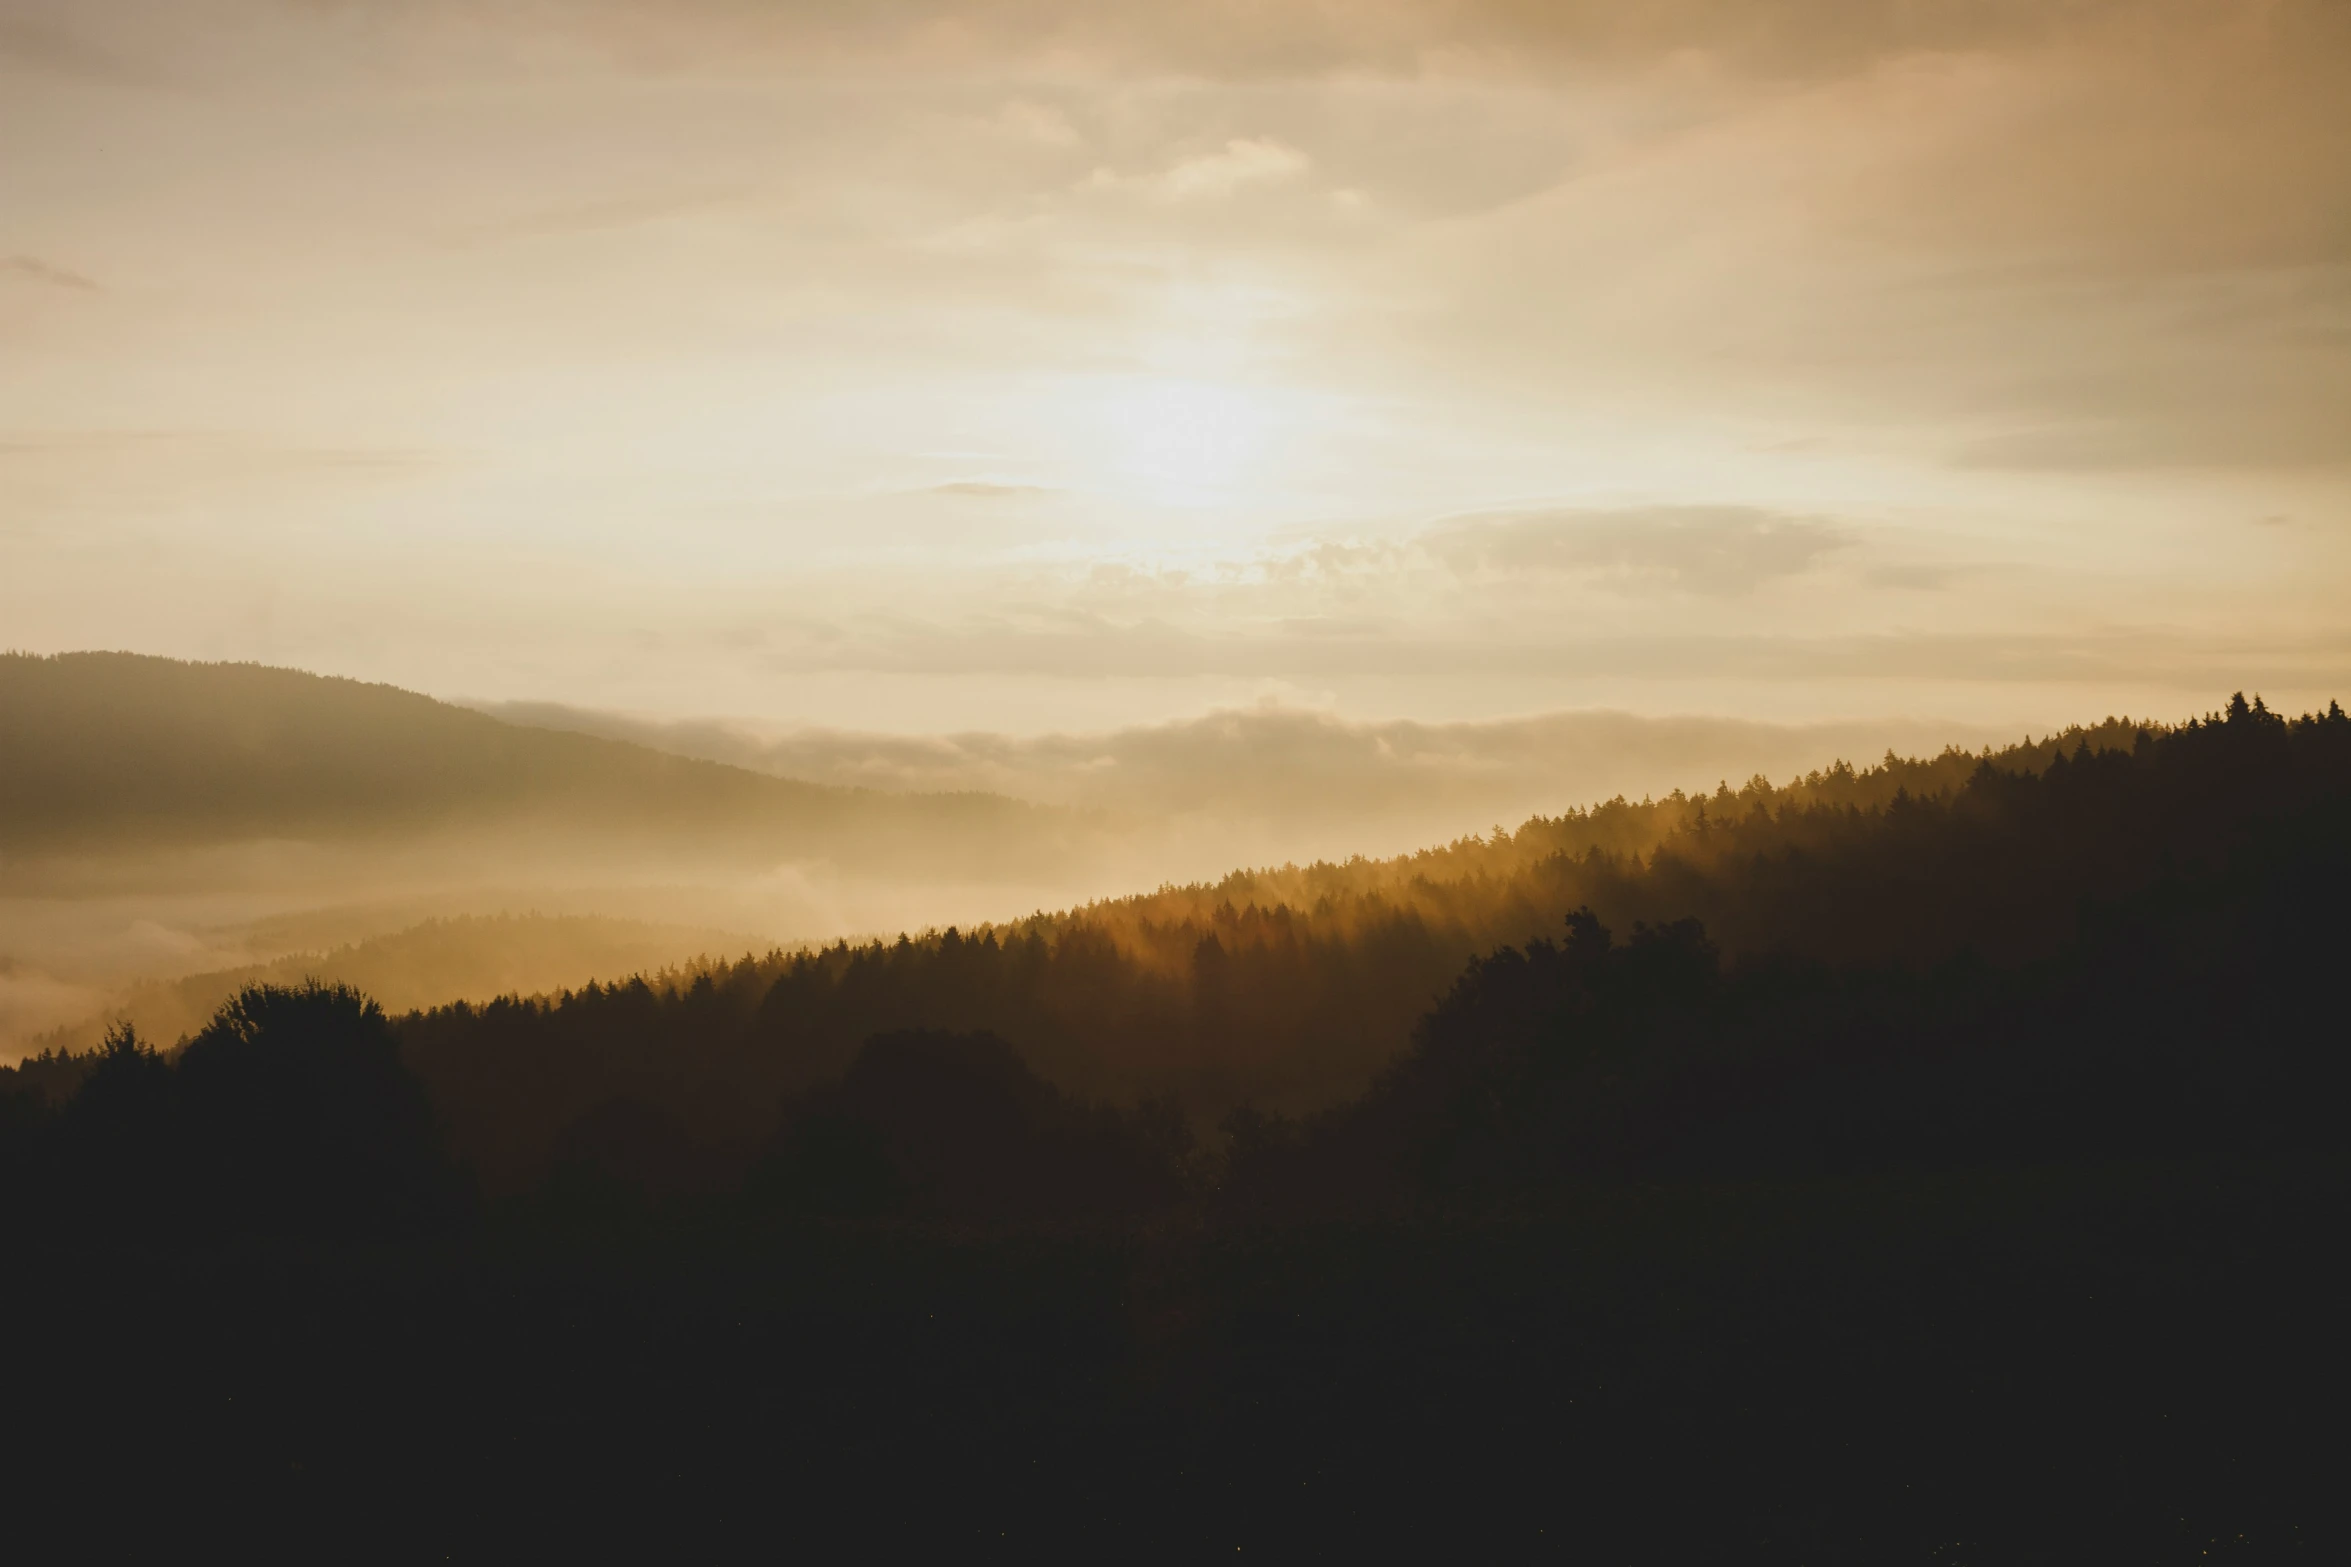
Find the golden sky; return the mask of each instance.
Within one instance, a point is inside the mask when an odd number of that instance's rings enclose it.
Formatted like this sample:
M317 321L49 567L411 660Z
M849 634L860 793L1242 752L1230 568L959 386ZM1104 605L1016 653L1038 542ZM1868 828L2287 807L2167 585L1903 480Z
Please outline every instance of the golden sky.
M2342 4L1677 0L1672 3L781 3L0 0L0 644L262 659L459 695L899 731L1100 729L1270 700L1370 719L1464 720L1582 706L1812 720L1888 714L2000 723L2205 709L2240 684L2291 704L2351 689L2351 8Z

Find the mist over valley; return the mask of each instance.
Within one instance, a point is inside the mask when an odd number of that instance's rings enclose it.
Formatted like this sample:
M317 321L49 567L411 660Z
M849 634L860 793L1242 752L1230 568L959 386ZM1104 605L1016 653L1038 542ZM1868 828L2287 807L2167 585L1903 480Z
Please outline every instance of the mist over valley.
M438 983L414 966L379 999L402 1007L574 986L703 957L1005 920L1176 883L1211 882L1237 868L1399 854L1621 794L1637 799L1904 749L1930 753L1979 733L1920 721L1798 726L1592 713L1478 724L1350 724L1331 715L1264 706L1098 735L908 737L807 730L770 734L730 722L655 722L540 704L451 705L405 691L289 670L88 653L50 659L0 656L0 1053L87 1042L110 1008L172 1039L203 1016L161 1001L162 987L197 974L368 974L329 954L450 919L536 920L529 962L505 970L485 958ZM600 936L562 958L565 935L615 920L640 933L631 944ZM505 946L515 926L497 920L468 927L485 949Z

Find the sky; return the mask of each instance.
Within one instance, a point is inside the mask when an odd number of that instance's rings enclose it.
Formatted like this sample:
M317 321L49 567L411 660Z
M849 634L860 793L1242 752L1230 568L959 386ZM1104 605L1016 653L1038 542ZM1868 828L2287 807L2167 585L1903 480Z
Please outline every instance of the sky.
M1579 708L1809 723L1892 717L1994 726L2208 710L2241 685L2291 707L2351 693L2351 13L2335 0L2230 3L1462 0L1447 3L567 0L0 0L0 644L284 663L457 697L899 734L1089 732L1290 708L1360 723L1460 723Z

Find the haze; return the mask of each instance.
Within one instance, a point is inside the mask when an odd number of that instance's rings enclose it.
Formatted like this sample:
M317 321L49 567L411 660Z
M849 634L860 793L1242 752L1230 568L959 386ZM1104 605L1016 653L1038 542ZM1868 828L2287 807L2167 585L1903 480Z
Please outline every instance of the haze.
M325 669L449 696L901 734L1112 731L1271 700L1352 721L1458 721L1579 707L1795 720L1900 718L2015 729L2119 711L2187 713L2239 683L2289 706L2341 688L2351 416L2351 22L2320 0L2256 4L1582 6L910 4L345 4L0 2L0 642L35 651L104 647Z

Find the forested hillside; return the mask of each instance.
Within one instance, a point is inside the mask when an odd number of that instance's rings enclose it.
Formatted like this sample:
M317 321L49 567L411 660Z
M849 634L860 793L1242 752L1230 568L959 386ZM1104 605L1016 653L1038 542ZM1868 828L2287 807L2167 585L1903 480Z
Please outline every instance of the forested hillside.
M1568 913L1587 906L1613 926L1696 917L1728 954L1927 964L1966 950L2006 963L2052 950L2072 937L2082 899L2126 896L2173 867L2217 863L2262 823L2304 809L2325 775L2328 721L2293 729L2249 705L2239 719L2166 732L2113 723L2001 752L1830 769L1779 789L1762 780L1708 797L1608 803L1397 860L1269 869L977 931L951 931L717 965L677 985L599 985L565 997L435 1009L399 1023L409 1058L437 1094L460 1141L499 1187L540 1173L566 1123L614 1098L641 1104L725 1166L751 1157L777 1098L839 1074L868 1035L903 1028L990 1029L1066 1090L1096 1099L1167 1095L1204 1125L1237 1106L1302 1113L1364 1090L1472 956L1559 932ZM2257 783L2267 751L2288 776Z
M645 1549L719 1547L750 1498L793 1476L800 1536L852 1546L886 1517L934 1542L1136 1554L1132 1519L1159 1519L1142 1555L1397 1551L1669 1561L2333 1560L2342 1553L2334 1413L2351 1391L2338 1242L2351 1213L2351 1074L2340 971L2351 920L2351 720L2338 708L2290 721L2245 700L2173 729L2115 725L2012 752L1827 772L1788 788L1602 807L1397 862L1279 870L985 930L770 957L548 998L390 1016L348 987L252 985L175 1053L118 1030L100 1050L0 1076L0 1160L23 1280L0 1304L17 1359L7 1472L93 1498L122 1410L180 1457L158 1484L175 1517L229 1505L287 1529L379 1504L390 1555L455 1554L494 1528L609 1550L617 1524L540 1505L593 1485Z

